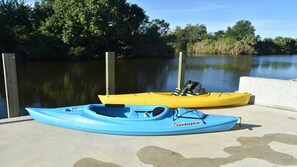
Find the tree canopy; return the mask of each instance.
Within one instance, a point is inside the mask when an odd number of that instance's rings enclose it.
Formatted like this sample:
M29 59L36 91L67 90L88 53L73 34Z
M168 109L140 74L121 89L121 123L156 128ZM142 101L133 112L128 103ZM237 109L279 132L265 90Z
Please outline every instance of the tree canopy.
M189 24L183 29L179 26L178 25L173 33L173 34L175 37L175 46L176 50L183 51L187 51L187 49L188 45L192 45L197 42L199 42L203 40L207 33L206 26L202 24L200 26L199 24L193 25Z
M146 56L150 54L148 51L153 50L155 56L159 56L166 51L168 56L169 54L173 55L173 49L167 45L166 38L169 32L169 23L157 19L150 21L148 16L146 16L142 8L134 4L127 3L125 0L47 0L37 1L33 8L17 0L1 0L0 7L2 12L0 13L1 23L1 29L0 36L3 41L0 40L1 52L16 52L21 53L23 58L32 59L45 59L49 58L62 59L76 59L95 58L102 57L106 51L114 51L120 55L127 56L134 56L138 53L142 53ZM17 38L21 33L22 39ZM13 20L16 16L20 20ZM7 39L12 40L7 43ZM152 49L147 48L152 46Z
M231 38L233 38L237 40L241 40L245 39L249 37L255 37L255 28L253 27L251 22L246 20L240 20L232 27L228 27L226 31L225 35Z
M0 52L16 52L17 56L23 59L90 59L103 57L105 51L115 51L119 57L169 57L173 56L175 52L183 51L195 53L228 54L234 55L251 54L297 54L297 40L292 38L280 37L273 39L268 38L261 40L260 36L255 34L255 29L251 22L247 20L240 20L234 25L229 27L225 30L219 30L213 33L208 33L206 25L202 24L188 24L184 28L177 26L174 30L170 30L170 24L164 20L160 19L156 19L150 20L143 9L135 4L127 3L126 0L44 0L36 1L33 7L25 4L23 0L0 0Z
M41 32L47 36L54 36L56 37L69 47L69 52L70 56L78 57L83 56L90 56L98 54L107 50L112 50L120 53L125 50L125 46L129 46L133 45L134 38L138 36L138 29L146 17L142 9L135 5L129 4L122 0L66 0L68 1L60 0L55 0L53 6L54 14L47 18L40 28Z

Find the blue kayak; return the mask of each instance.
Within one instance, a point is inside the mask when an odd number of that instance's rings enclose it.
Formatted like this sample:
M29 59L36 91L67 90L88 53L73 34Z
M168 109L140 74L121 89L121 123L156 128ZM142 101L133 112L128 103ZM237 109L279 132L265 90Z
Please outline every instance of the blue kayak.
M180 108L174 109L170 109L165 106L125 105L88 104L88 105L73 106L57 108L25 108L35 120L44 123L58 126L72 129L93 132L110 134L133 135L167 135L188 134L201 133L230 130L237 122L239 118L234 116L209 115L197 110Z

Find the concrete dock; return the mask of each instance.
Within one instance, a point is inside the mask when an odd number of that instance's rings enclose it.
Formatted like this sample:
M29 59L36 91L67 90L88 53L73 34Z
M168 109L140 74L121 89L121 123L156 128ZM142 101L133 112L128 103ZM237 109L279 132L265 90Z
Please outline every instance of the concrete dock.
M242 117L242 127L237 125L230 131L189 135L167 136L125 136L101 134L85 132L62 128L44 124L35 121L29 116L20 117L0 120L0 162L1 166L10 167L91 167L147 167L151 166L156 167L197 167L204 166L217 167L222 166L227 167L244 166L248 167L253 166L269 167L274 166L297 166L297 112L278 109L254 105L245 105L247 106L225 108L207 109L202 109L203 112L211 114L232 115Z

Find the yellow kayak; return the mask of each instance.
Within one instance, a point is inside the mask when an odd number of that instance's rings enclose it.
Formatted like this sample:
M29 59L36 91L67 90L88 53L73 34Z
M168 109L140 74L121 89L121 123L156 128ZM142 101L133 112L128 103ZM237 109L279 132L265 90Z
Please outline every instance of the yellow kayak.
M98 95L100 101L104 104L126 104L147 105L151 105L160 104L168 106L170 108L195 108L214 107L227 106L240 105L244 105L248 103L250 98L250 93L228 92L220 92L222 93L216 92L206 93L202 95L192 96L176 96L172 95L172 92L147 92L145 93L124 94L112 95Z

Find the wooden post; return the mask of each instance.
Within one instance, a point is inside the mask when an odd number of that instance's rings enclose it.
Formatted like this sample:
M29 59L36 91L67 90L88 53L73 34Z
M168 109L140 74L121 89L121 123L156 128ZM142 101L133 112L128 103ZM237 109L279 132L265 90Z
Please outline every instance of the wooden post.
M106 52L106 95L111 94L115 94L115 53L113 52Z
M6 93L7 113L8 118L16 116L19 116L19 100L18 95L17 76L16 69L15 54L13 53L2 53L3 68L4 74L5 89Z
M184 84L185 67L185 56L186 56L183 52L179 52L179 59L178 74L178 84L177 88L181 89L181 88Z

